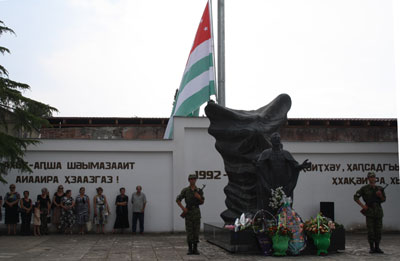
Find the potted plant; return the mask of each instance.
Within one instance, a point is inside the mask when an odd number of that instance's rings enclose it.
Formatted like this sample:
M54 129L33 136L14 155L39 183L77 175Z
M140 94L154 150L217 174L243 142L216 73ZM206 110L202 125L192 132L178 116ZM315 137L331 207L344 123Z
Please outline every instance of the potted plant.
M288 243L290 239L291 233L291 232L287 227L282 224L281 224L277 226L272 226L268 228L268 234L271 238L272 240L272 244L274 251L273 255L276 256L285 256L288 248Z
M309 237L311 237L317 249L317 255L324 255L328 253L328 249L330 245L330 240L331 232L335 227L335 223L330 220L319 213L315 218L311 218L304 223L304 229Z
M278 219L278 224L273 226L268 227L267 232L268 234L271 238L274 251L273 255L276 256L285 256L288 248L288 244L292 233L290 229L286 226L286 216L284 216L281 220L281 216L279 215L277 221ZM283 222L280 221L283 220Z

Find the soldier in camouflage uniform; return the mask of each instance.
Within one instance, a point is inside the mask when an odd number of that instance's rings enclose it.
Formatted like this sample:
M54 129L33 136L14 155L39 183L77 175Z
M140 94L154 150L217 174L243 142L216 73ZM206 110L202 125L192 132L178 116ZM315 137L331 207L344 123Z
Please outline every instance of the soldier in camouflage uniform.
M185 220L185 227L187 236L188 250L188 255L193 255L191 254L200 255L197 248L197 244L199 241L200 223L201 215L199 205L203 204L204 200L203 191L196 187L196 181L198 176L191 174L188 178L190 185L182 190L180 194L177 196L176 201L179 206L183 212L181 216L184 216ZM183 206L181 202L185 198L186 207Z
M369 172L367 176L368 178L369 184L362 187L358 190L354 196L354 200L362 207L362 212L366 217L366 221L368 232L368 239L370 246L370 253L378 253L382 254L383 252L379 247L379 245L381 238L383 211L381 205L386 199L385 193L383 188L376 185L376 178L375 173ZM365 204L360 201L361 196Z

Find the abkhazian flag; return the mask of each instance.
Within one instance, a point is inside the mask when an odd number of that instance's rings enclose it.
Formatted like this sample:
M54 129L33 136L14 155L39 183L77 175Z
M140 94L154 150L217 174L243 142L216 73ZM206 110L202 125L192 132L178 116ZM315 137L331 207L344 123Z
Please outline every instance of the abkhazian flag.
M200 106L209 100L211 95L216 95L215 86L215 77L213 51L213 41L211 29L212 22L210 18L209 3L207 3L197 31L193 45L191 50L189 56L180 86L175 98L173 109L164 135L164 139L171 139L173 132L173 116L198 116Z

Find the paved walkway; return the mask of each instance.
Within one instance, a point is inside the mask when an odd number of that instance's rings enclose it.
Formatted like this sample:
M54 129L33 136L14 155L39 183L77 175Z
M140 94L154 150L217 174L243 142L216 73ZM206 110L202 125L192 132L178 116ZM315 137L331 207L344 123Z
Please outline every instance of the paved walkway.
M81 236L77 235L54 235L38 237L28 236L0 236L0 260L6 259L11 260L86 260L90 261L99 260L212 260L327 260L378 260L384 258L387 260L400 260L400 234L387 234L383 236L382 247L386 254L380 255L376 254L372 255L368 253L366 238L366 234L348 234L346 237L346 250L341 253L332 254L324 257L313 256L283 257L279 258L254 255L237 255L229 253L217 247L202 240L199 245L200 256L190 256L186 255L187 248L184 234L153 234L137 235L133 236L129 234L119 235L108 234L106 235L95 235L94 234Z

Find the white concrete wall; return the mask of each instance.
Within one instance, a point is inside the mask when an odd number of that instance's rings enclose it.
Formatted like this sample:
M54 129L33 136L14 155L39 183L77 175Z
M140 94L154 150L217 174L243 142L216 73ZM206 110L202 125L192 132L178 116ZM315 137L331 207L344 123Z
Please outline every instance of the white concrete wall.
M89 196L94 197L96 187L102 186L112 208L112 214L106 230L111 230L115 219L114 201L120 187L125 187L130 198L136 186L141 184L148 200L145 216L145 231L184 231L184 220L179 217L180 211L175 202L176 197L184 186L188 186L187 175L197 172L205 178L197 180L198 185L206 184L205 193L206 202L202 207L202 222L222 222L219 215L225 209L223 188L227 185L228 178L225 174L222 158L214 148L215 139L207 133L209 123L207 118L175 118L174 140L152 141L108 140L43 140L39 146L30 147L26 155L26 160L34 166L35 162L60 162L63 169L34 169L34 174L23 174L13 171L6 178L9 183L16 183L18 192L29 190L32 198L36 198L42 187L47 187L53 195L58 184L50 183L17 183L17 176L56 176L66 189L72 189L74 197L78 194L79 187L84 186ZM347 164L385 164L398 165L397 143L321 143L289 142L284 144L284 148L292 153L299 162L309 158L314 164L341 164L338 170L326 171L324 165L322 165L322 171L310 171L301 173L295 192L294 207L304 220L318 213L320 201L335 201L335 215L338 222L344 224L347 229L357 228L364 225L364 219L359 212L359 208L353 200L354 193L362 185L346 184L335 185L340 179L343 184L346 176L351 178L364 177L368 171L350 171ZM400 197L399 184L389 184L398 178L398 171L391 171L377 172L379 177L384 177L389 186L386 191L388 200L384 205L385 216L384 223L386 228L400 230L400 225L397 221L400 213L399 205L395 200ZM67 162L135 162L132 169L67 169ZM111 183L102 183L100 178L97 183L82 183L66 184L66 176L113 176ZM8 190L8 185L0 185L0 194L4 195ZM105 178L109 182L111 178Z

